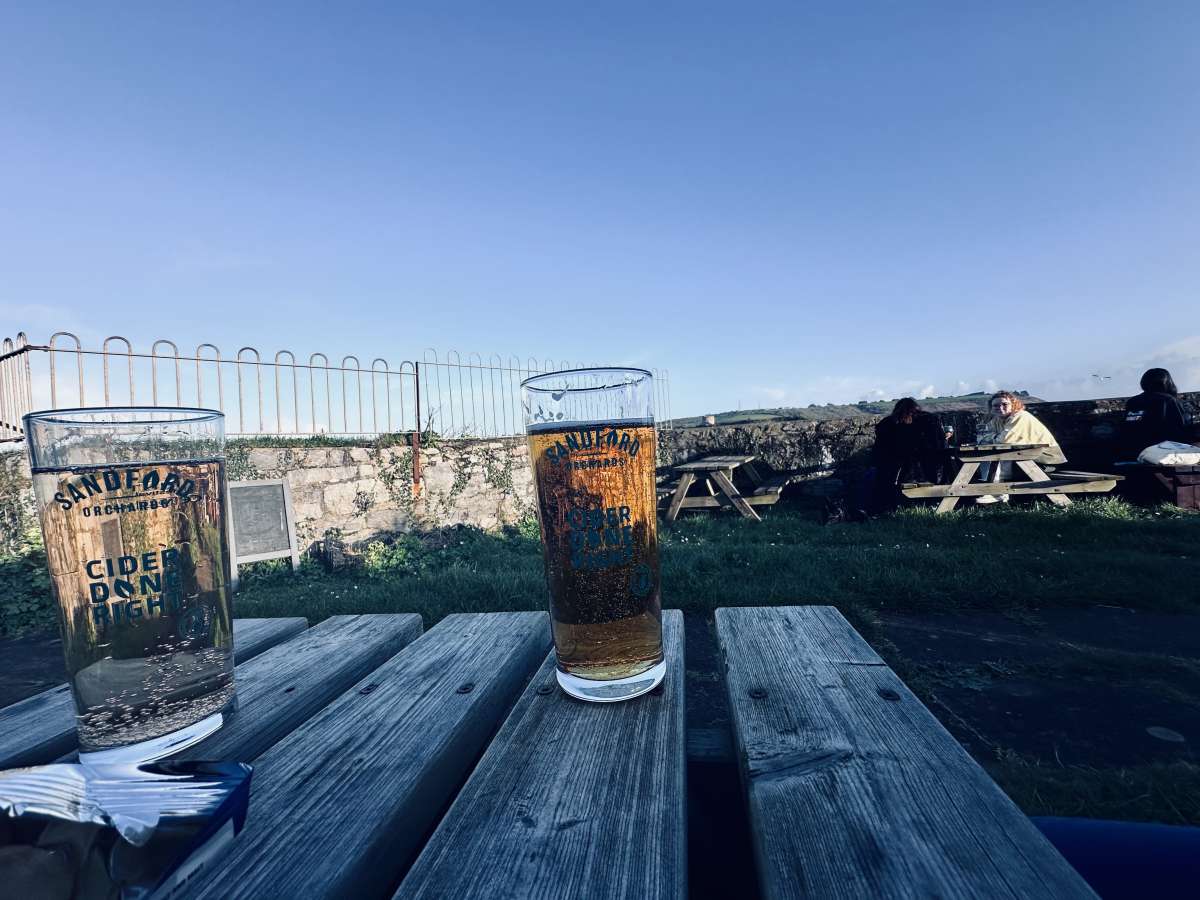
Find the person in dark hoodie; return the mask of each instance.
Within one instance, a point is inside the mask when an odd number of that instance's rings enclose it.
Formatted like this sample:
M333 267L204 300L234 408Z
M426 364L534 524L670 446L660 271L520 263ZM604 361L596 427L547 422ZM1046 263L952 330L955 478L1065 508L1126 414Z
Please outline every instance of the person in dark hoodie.
M898 400L891 414L876 424L876 440L873 453L876 468L872 502L873 511L880 512L894 508L899 502L898 482L905 476L914 476L928 482L940 482L942 469L948 460L946 449L946 434L938 417L922 409L916 400L910 397Z
M1126 401L1126 416L1120 434L1121 454L1123 459L1134 460L1143 449L1164 441L1191 443L1191 415L1179 398L1177 388L1168 370L1161 368L1151 368L1144 373L1140 381L1141 393Z

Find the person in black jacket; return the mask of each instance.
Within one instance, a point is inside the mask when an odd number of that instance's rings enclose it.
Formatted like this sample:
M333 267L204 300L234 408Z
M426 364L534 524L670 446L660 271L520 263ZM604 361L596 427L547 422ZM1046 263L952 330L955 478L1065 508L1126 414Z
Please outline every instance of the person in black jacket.
M899 400L890 414L876 425L876 440L873 452L876 469L872 504L876 512L892 509L899 503L898 484L902 478L914 476L925 481L940 482L942 470L948 460L946 449L946 434L938 417L922 409L915 399L910 397Z
M1153 368L1146 371L1139 382L1143 392L1126 401L1126 416L1121 432L1121 454L1123 459L1134 460L1143 449L1164 441L1190 443L1191 416L1178 397L1178 390L1169 372L1162 368Z

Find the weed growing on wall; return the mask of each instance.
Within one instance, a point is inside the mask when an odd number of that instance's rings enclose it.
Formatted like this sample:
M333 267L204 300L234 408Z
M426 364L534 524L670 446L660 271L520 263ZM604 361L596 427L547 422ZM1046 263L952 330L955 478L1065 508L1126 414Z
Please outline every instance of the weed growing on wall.
M392 449L392 445L373 446L369 451L371 460L376 467L377 475L392 502L402 510L411 513L414 505L413 478L413 465L414 455L411 447L404 447L399 450Z
M226 443L225 462L227 480L232 481L259 480L264 478L263 474L249 462L249 453L250 447L245 443L239 441Z

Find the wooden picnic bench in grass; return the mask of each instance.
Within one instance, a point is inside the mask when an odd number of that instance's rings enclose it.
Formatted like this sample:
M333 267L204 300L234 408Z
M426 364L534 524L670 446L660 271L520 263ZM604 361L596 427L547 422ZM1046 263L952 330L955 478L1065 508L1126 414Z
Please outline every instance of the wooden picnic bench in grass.
M679 477L658 487L659 501L665 504L665 519L674 522L682 509L711 509L723 507L733 507L746 518L761 520L753 507L777 503L784 488L794 476L784 473L764 476L753 463L758 457L752 454L736 455L712 455L674 466L674 470ZM743 493L734 483L734 472L743 473L751 486L748 493ZM697 484L703 492L697 496L688 496L688 491Z
M241 760L254 766L246 828L223 854L208 861L173 898L354 897L406 900L513 898L683 900L688 894L687 748L683 617L676 609L662 614L667 680L645 696L619 704L587 704L568 697L556 685L547 614L524 612L449 615L423 635L415 614L340 616L292 633L236 667L240 710L223 729L182 753L183 758ZM756 857L763 897L1092 897L1084 883L834 609L826 607L718 610L717 625ZM50 760L32 732L7 751L37 762ZM733 876L752 886L755 874L747 870ZM240 651L251 628L239 621Z
M1042 496L1054 505L1066 507L1072 503L1067 494L1111 492L1123 477L1117 475L1059 470L1046 471L1035 460L1048 445L982 444L966 445L952 449L951 453L961 462L961 468L949 484L906 483L902 485L902 494L909 499L940 499L936 512L940 514L953 511L960 498L1005 494L1013 496ZM1025 481L1000 481L1001 463L1010 463L1026 477ZM983 481L973 481L984 464L990 464L990 479Z

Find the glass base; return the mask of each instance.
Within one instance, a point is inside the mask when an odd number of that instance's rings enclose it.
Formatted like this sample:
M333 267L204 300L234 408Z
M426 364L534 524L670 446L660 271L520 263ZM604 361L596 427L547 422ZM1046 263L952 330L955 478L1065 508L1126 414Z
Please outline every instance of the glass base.
M651 668L637 675L621 679L607 680L592 680L580 678L556 669L556 677L561 688L569 695L577 699L592 702L616 702L634 698L652 690L662 682L666 671L666 662L664 660Z
M127 765L134 766L164 758L179 752L209 737L229 721L236 708L236 696L222 709L182 729L138 743L92 752L79 752L79 763L86 765Z

